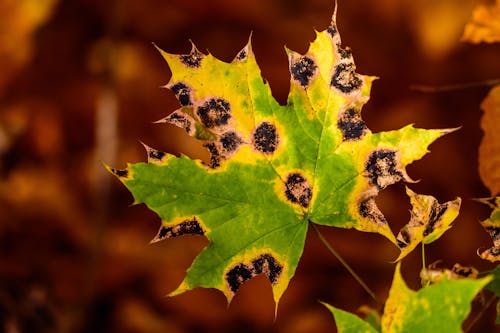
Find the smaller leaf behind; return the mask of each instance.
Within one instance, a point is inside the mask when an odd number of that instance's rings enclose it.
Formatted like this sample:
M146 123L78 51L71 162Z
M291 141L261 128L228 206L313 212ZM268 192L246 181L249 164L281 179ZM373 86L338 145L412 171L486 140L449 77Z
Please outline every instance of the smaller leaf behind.
M418 332L462 332L461 325L470 311L470 303L475 295L487 284L492 280L491 276L478 279L472 279L444 280L438 284L434 284L416 291L409 289L403 279L400 272L400 264L398 262L391 287L382 318L382 332L403 332L407 333Z
M488 233L492 239L494 246L484 251L480 255L480 257L486 260L493 262L500 261L500 197L497 197L492 200L493 202L491 203L484 201L488 204L493 208L493 212L491 214L489 218L481 222L482 225Z
M466 278L471 278L476 279L479 273L474 267L468 266L463 266L457 263L451 269L441 268L436 267L437 262L421 269L420 275L422 286L428 286L428 285L442 282L444 280L452 280Z
M397 237L397 241L401 252L396 261L403 259L407 255L421 242L424 244L428 244L440 238L444 232L451 228L451 224L458 215L461 202L460 198L441 204L432 196L417 194L407 187L406 192L409 197L412 206L410 222L402 228Z
M498 298L500 298L500 266L498 266L490 272L492 274L493 278L493 279L485 288L493 292L497 298L497 304L496 308L497 310L497 314L495 323L500 325L500 302L498 302Z

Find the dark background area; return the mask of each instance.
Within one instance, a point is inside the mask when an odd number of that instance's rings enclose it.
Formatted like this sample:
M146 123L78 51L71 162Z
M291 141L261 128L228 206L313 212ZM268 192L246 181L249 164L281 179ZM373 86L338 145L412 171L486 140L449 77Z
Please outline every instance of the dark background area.
M310 231L303 256L296 273L282 299L275 321L271 287L263 276L245 283L228 308L223 294L215 290L197 289L169 299L164 296L177 287L195 256L208 242L201 237L187 236L149 245L159 226L159 219L143 206L130 206L133 198L121 184L104 170L103 163L118 167L147 159L140 141L164 151L205 159L208 154L181 130L169 125L152 124L180 106L171 92L158 87L168 82L170 71L152 43L171 53L189 53L191 39L202 52L209 51L222 60L231 61L252 34L253 48L265 79L269 81L275 97L284 104L290 83L284 45L303 54L314 37L314 29L325 30L330 23L334 0L247 0L243 1L155 0L100 1L96 0L28 0L0 2L0 259L0 329L8 333L35 332L334 332L334 320L318 300L355 312L363 305L378 306ZM473 45L459 41L475 2L470 0L377 0L340 1L337 21L344 45L352 48L358 73L381 77L373 85L371 101L363 108L363 116L372 132L395 129L411 123L424 128L462 128L431 145L432 153L407 168L410 176L421 181L410 186L415 192L435 195L441 203L459 196L463 199L461 213L450 230L440 240L426 247L428 264L441 259L441 266L449 268L456 262L486 271L494 266L476 256L477 249L490 247L491 240L478 222L489 215L489 208L470 199L489 196L478 175L477 153L482 134L479 126L480 104L490 88L481 87L435 93L423 93L409 88L416 84L432 86L464 83L500 77L500 45ZM397 250L381 236L340 229L319 228L381 299L386 299L391 282ZM395 233L409 220L409 203L401 183L384 190L377 201ZM419 287L420 251L416 250L403 263L403 275L412 288ZM491 306L471 332L493 332L494 310Z

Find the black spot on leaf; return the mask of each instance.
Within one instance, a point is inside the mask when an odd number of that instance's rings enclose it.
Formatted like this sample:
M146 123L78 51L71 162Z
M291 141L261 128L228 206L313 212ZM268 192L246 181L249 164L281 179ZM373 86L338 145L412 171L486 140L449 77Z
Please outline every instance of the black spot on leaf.
M263 153L268 154L273 153L277 149L278 143L278 136L276 128L274 125L268 122L263 122L258 125L253 134L253 144L255 149Z
M166 153L164 152L150 147L146 147L148 158L150 160L157 161L161 161L166 155Z
M338 44L337 45L337 51L341 58L343 59L347 59L352 57L352 52L349 47L346 47L345 49L341 47L340 43Z
M191 220L187 220L180 223L176 225L170 226L162 226L155 237L150 243L154 243L162 240L166 238L171 238L189 234L194 235L204 235L204 231L195 217L194 216Z
M244 61L246 59L247 55L247 53L246 49L247 48L243 49L236 55L236 60L240 61Z
M497 261L500 255L500 247L496 246L495 246L485 250L482 254L481 252L481 257L488 260L492 260L489 258L493 258L496 262Z
M235 266L226 273L226 280L232 292L236 293L240 286L246 281L250 279L255 275L252 268L244 264L238 264Z
M279 264L272 255L268 254L263 254L258 258L252 261L252 263L255 274L259 274L264 273L272 284L276 283L283 269L282 265Z
M237 264L226 273L226 280L232 293L236 293L240 286L246 281L257 275L262 273L266 275L271 284L276 284L283 270L283 267L271 254L265 253L256 258L248 265L241 263Z
M290 202L298 204L305 208L308 207L312 197L312 190L309 185L307 181L301 174L297 173L293 173L288 175L286 180L285 187L285 193L286 197Z
M488 233L492 239L495 244L500 241L500 227L492 226L486 226L485 229Z
M385 218L378 208L375 201L373 197L371 197L360 201L358 206L360 215L365 218L369 219L373 222L383 224L387 224L387 222Z
M290 69L293 79L299 82L302 87L307 88L311 79L315 74L317 67L313 59L309 58L310 57L303 56L296 62L292 64Z
M442 217L448 208L448 204L443 204L441 205L435 202L431 208L429 217L428 222L423 233L424 238L425 237L432 233L435 229L436 228L436 224L442 219Z
M212 98L206 102L201 106L197 108L197 113L200 118L201 122L205 125L206 128L213 128L218 126L227 125L229 118L231 117L230 112L230 103L226 100L222 98Z
M361 118L360 114L356 109L350 108L345 111L341 113L337 124L343 135L343 141L359 140L369 131L365 123Z
M192 105L191 96L191 88L185 84L181 82L176 82L178 83L173 84L170 88L174 93L182 106L185 106Z
M380 149L372 152L369 156L365 167L367 175L373 185L377 186L378 189L382 189L387 186L395 183L403 178L402 172L397 169L396 151L388 149Z
M223 150L227 153L232 153L236 151L240 146L243 142L241 138L233 131L231 131L223 134L219 140L222 145Z
M187 66L191 68L198 68L201 66L201 62L204 56L204 55L195 48L193 46L193 50L189 53L191 54L183 55L179 55L179 58L182 63Z
M476 278L478 273L478 272L475 268L462 266L460 264L456 263L452 268L452 272L456 274L458 277L465 278Z
M222 158L220 153L215 143L211 142L204 145L204 147L206 147L210 154L210 161L209 166L212 168L216 168L220 166L221 158Z
M338 32L336 26L334 25L332 25L327 28L327 33L332 37L334 37L337 33Z
M335 71L332 77L331 86L336 88L344 93L349 93L360 88L362 84L362 80L360 75L355 72L355 67L353 63L340 63L335 67Z
M120 169L110 168L111 172L118 177L123 178L127 177L128 175L128 170L124 169Z
M166 122L174 125L181 128L184 128L187 133L187 134L191 135L192 129L192 120L187 117L183 114L177 111L175 111L165 118Z

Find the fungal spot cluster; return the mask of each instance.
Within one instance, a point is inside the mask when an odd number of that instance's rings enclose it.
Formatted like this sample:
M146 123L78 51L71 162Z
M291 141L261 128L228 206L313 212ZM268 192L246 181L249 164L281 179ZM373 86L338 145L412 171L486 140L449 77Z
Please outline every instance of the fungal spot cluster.
M244 61L247 57L248 54L247 47L246 47L240 51L236 56L235 59L238 61Z
M500 246L494 246L484 251L480 256L484 259L486 259L492 261L497 261L500 255Z
M308 207L312 198L312 190L309 184L303 175L296 173L292 173L287 176L285 184L285 195L288 200L294 204L298 204L304 208Z
M197 219L194 216L192 219L184 221L176 225L170 226L161 226L157 234L151 242L151 243L155 243L167 238L171 238L189 234L194 235L204 235L204 231Z
M270 154L276 151L277 147L278 147L279 139L276 127L272 124L268 122L264 121L258 125L253 133L252 138L252 142L254 149L265 154Z
M118 177L122 178L126 178L128 175L128 170L124 169L120 169L110 168L110 171L115 175Z
M187 85L181 82L177 82L168 87L173 91L176 97L179 101L182 106L185 106L192 105L191 96L191 92L192 94L191 88Z
M327 32L332 38L336 36L338 32L338 31L335 24L332 21L332 24L327 28Z
M363 77L355 72L356 68L351 51L348 47L344 48L341 47L341 43L340 36L334 23L332 21L332 25L327 29L327 32L330 36L333 44L338 55L338 62L334 69L331 77L330 86L338 90L342 93L347 94L351 93L360 89L363 83Z
M349 108L340 114L337 124L339 129L342 133L344 141L351 141L358 140L368 133L368 129L365 123L362 119L359 111L353 108Z
M166 153L162 151L149 147L146 146L146 150L148 158L148 161L155 162L160 162L166 155Z
M485 226L485 229L492 239L495 245L498 244L500 244L500 227L491 225L489 226Z
M306 56L302 56L296 61L291 63L290 69L293 79L298 82L303 88L307 88L311 80L316 74L318 68L313 59Z
M220 126L227 125L229 120L231 117L230 111L231 107L229 102L222 98L211 98L203 104L197 108L196 112L204 126L209 129L212 129Z
M423 235L425 237L432 233L435 229L437 225L441 220L444 214L448 209L448 205L446 204L447 203L443 204L434 203L431 208L429 215L428 221L424 230Z
M209 167L211 168L215 168L219 167L222 159L222 157L217 147L216 142L211 142L204 144L205 149L206 147L210 154L210 158Z
M246 281L257 275L262 273L266 275L271 284L276 284L283 270L283 266L270 254L265 253L261 255L249 264L239 263L229 269L225 275L226 282L228 283L229 288L233 294L237 292L241 285Z
M342 48L340 43L338 43L337 46L337 51L341 58L342 59L347 59L352 57L352 52L350 48L349 47L343 48Z
M355 90L359 89L363 85L362 76L355 72L355 66L353 62L349 62L347 63L340 63L337 65L335 67L334 73L331 80L331 86L339 90L343 93L350 93Z
M225 133L224 133L219 140L220 143L223 151L225 155L230 154L236 152L243 142L243 140L239 137L237 133L233 131L229 131Z
M176 126L184 129L188 135L192 135L194 131L194 119L184 113L180 111L175 111L165 118L165 121Z
M210 160L209 167L214 168L219 167L222 160L228 158L237 151L244 142L242 138L235 132L230 130L222 134L218 140L209 142L203 145L210 152Z
M183 55L179 55L179 58L182 63L188 67L193 68L199 68L203 59L204 55L199 51L193 46L193 47L190 53L191 54Z
M387 221L384 216L378 208L376 204L375 200L373 197L369 197L364 199L359 202L358 206L359 212L361 216L368 219L377 224L382 224L386 225Z
M366 174L369 179L371 184L376 186L378 190L383 189L389 185L393 184L404 178L403 173L398 168L396 150L388 149L379 149L372 152L369 156L365 166Z

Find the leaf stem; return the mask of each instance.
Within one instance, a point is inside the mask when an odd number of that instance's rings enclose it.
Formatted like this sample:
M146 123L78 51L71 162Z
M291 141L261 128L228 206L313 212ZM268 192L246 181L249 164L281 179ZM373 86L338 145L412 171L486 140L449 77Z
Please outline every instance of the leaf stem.
M347 270L353 277L363 288L376 302L380 304L380 302L377 298L374 293L358 275L354 271L340 255L337 251L335 251L331 245L315 225L314 223L310 222L310 224L318 236L321 241L326 247L337 259Z
M477 322L483 315L491 304L495 301L496 297L495 295L492 295L488 300L486 304L482 307L480 311L470 322L464 329L464 332L468 332Z
M500 84L500 79L491 79L487 80L456 84L445 85L439 86L417 85L410 85L410 89L417 91L428 93L444 92L449 91L454 91L472 88L484 86L489 87L487 86L492 86Z
M426 267L425 249L425 247L423 241L421 244L421 247L422 251L421 249L422 261L422 269L425 269Z

